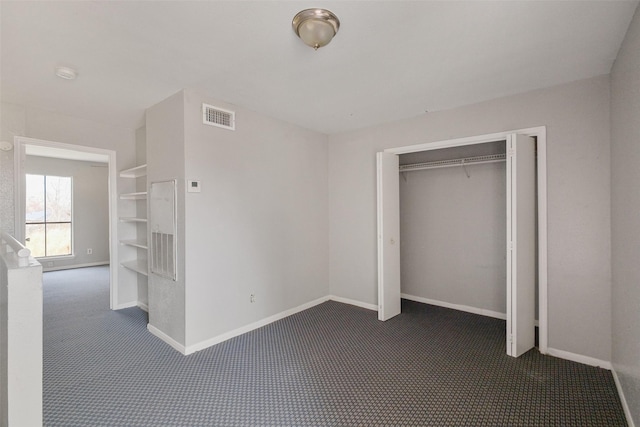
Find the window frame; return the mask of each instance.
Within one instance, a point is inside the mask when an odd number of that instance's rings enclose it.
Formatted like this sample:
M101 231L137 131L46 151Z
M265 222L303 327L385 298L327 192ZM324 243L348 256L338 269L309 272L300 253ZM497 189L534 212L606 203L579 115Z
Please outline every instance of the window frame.
M29 222L26 217L28 213L26 203L28 199L27 188L25 184L25 219L24 223L25 229L25 241L28 235L27 230L29 225L44 225L44 256L34 256L34 258L51 260L56 259L75 258L74 231L74 176L65 176L41 173L25 173L25 181L27 176L38 176L43 178L43 193L44 213L42 221L34 222ZM69 221L47 221L47 177L64 178L68 178L70 182L70 202L70 208ZM70 232L70 250L68 254L47 255L47 224L69 224Z

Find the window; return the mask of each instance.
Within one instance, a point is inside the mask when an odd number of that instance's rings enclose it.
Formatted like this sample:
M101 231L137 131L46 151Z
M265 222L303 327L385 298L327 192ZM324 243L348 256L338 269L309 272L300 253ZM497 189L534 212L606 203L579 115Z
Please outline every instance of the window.
M72 177L63 177L26 174L26 217L25 233L26 246L31 250L33 257L47 257L72 255Z

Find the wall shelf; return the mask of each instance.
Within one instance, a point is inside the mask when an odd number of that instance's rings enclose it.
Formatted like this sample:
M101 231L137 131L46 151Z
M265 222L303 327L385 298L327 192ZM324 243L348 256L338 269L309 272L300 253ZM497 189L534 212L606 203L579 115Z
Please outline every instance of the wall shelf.
M120 195L120 199L125 200L141 200L146 199L147 195L146 191L142 192L124 193Z
M147 218L133 217L119 217L119 221L124 222L136 222L145 223L147 222Z
M134 259L136 260L126 261L121 263L122 266L135 272L147 276L148 274L148 268L146 259Z
M124 245L132 246L138 248L147 250L148 248L147 242L142 240L132 239L122 239L124 240L120 240L120 243Z
M120 173L120 177L125 178L136 178L143 177L147 175L147 165L145 164L133 168L122 170Z

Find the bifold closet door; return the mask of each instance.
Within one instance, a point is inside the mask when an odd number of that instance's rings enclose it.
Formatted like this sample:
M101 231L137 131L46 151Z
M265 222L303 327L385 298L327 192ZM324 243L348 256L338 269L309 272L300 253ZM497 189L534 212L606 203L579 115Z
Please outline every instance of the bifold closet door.
M507 142L507 267L507 354L517 358L535 346L535 288L536 266L536 175L535 140L531 137L516 134L508 135Z
M377 155L377 221L378 253L378 319L384 321L401 313L400 278L400 245L399 238L400 234L399 199L399 155L380 152Z

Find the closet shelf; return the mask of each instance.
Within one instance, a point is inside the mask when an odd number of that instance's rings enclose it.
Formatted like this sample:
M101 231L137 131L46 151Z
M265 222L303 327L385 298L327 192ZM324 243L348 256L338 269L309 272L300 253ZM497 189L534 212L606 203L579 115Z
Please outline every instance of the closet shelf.
M119 241L121 244L136 247L138 248L147 250L148 248L147 242L145 241L134 239L123 239Z
M145 164L133 168L122 170L120 173L120 177L125 178L135 178L142 177L147 175L147 165Z
M145 259L135 259L137 260L126 261L121 263L122 266L138 273L146 276L148 275L147 268L147 260Z
M420 163L403 165L399 166L399 171L402 172L439 168L477 164L492 163L504 161L506 160L506 154L502 153L503 154L484 155L457 159L443 160Z

